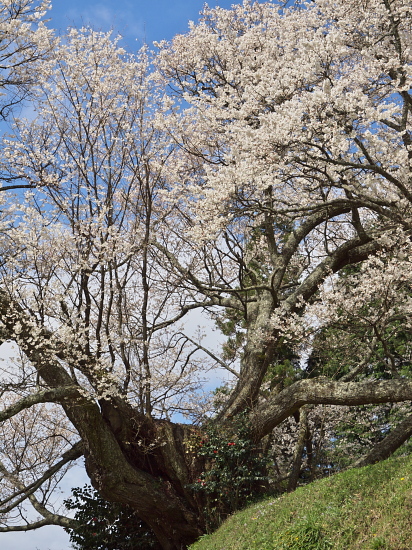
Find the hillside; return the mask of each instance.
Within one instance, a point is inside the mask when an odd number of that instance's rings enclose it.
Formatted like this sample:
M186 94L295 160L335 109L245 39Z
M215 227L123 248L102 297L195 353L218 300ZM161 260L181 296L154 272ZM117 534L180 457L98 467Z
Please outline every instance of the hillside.
M376 465L347 471L315 482L283 496L264 500L232 516L213 534L202 537L195 545L191 546L191 550L400 550L412 550L412 456L386 460Z

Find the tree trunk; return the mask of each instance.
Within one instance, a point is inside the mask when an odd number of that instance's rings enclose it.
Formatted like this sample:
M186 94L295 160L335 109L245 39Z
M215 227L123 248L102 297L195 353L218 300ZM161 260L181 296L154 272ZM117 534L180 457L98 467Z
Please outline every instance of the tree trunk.
M305 406L300 409L299 422L299 428L298 437L295 449L293 460L292 471L289 478L287 490L289 492L293 492L296 488L299 477L302 461L303 452L305 444L307 438L308 426L307 419L308 421L308 406Z
M137 463L142 461L142 456L135 456L131 453L119 454L110 460L103 447L103 456L96 457L94 453L86 456L86 468L93 485L105 499L129 505L135 509L138 516L148 524L155 534L163 550L184 550L205 532L196 506L192 506L193 499L189 494L186 498L180 486L180 482L175 479L175 471L168 465L160 464L159 456L154 453L147 457L147 463L154 472L151 474L135 467L131 462ZM179 461L175 455L174 460L175 464Z
M126 403L119 399L114 402L107 401L101 404L105 426L109 428L117 443L112 458L107 455L109 449L102 449L102 453L90 452L86 457L86 467L92 483L103 497L108 500L127 504L135 509L139 517L149 525L155 534L163 550L183 550L196 541L206 530L191 490L187 486L192 482L196 467L190 471L190 462L185 450L185 441L190 435L191 427L175 424L165 421L154 421L140 416ZM101 444L102 434L92 446Z
M268 339L268 328L270 325L270 320L274 310L273 298L270 292L264 290L259 297L257 302L248 304L247 320L248 328L247 340L241 362L240 376L236 386L226 406L218 418L221 419L228 419L245 410L251 410L257 403L259 392L262 382L267 370L273 359L276 347L276 343L273 338Z

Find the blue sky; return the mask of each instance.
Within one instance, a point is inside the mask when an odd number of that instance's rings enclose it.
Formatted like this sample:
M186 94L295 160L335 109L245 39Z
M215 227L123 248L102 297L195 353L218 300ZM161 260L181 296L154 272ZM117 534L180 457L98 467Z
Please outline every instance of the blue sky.
M175 34L187 32L188 20L197 21L199 13L204 4L204 0L104 0L100 1L88 0L73 0L68 2L64 0L52 0L53 6L50 13L51 19L50 26L62 32L69 26L91 25L98 30L107 30L112 29L124 36L127 48L133 51L145 43L150 43L163 39L171 39ZM210 7L218 5L228 9L234 2L230 0L208 1Z
M204 4L204 0L104 0L100 1L90 0L53 0L53 7L48 16L51 20L47 25L63 35L69 26L76 27L89 25L98 30L106 31L112 29L124 37L123 47L132 52L137 50L145 43L151 45L153 41L165 39L170 40L175 34L187 32L189 20L197 21L199 13ZM67 550L71 549L68 535L59 527L49 527L24 533L0 533L0 549L5 550ZM66 491L75 486L82 486L86 480L84 474L79 470L72 470L62 489ZM220 0L219 2L209 1L209 6L213 7L217 5L228 9L233 4L233 0Z

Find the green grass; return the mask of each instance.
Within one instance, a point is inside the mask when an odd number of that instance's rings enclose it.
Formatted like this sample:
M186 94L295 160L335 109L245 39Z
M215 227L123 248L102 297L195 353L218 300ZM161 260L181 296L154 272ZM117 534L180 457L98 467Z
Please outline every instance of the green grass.
M202 537L190 550L394 550L412 550L412 461L412 457L391 459L369 467L351 470L315 482L283 496L264 500L231 516L215 533Z

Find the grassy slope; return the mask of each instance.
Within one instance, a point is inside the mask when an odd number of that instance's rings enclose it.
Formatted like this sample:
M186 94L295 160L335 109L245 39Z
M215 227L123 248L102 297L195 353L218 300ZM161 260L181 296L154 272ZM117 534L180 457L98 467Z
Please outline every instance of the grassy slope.
M412 456L392 459L373 466L348 471L310 484L280 498L264 500L232 516L213 534L202 537L190 550L408 550L412 550Z

